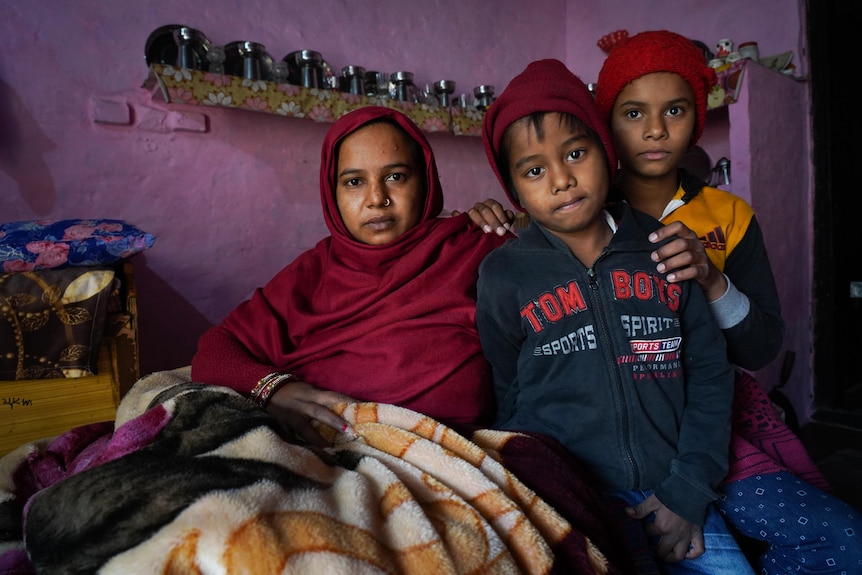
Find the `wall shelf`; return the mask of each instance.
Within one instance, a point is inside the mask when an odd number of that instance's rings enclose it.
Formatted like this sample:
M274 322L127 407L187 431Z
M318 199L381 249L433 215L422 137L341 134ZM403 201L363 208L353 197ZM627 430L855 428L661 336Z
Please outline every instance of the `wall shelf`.
M399 110L411 117L424 132L444 132L459 136L479 136L484 112L473 106L463 107L447 107L399 101L388 98L361 96L325 89L311 89L300 86L266 81L254 81L235 76L219 74L159 64L150 64L150 78L156 82L165 101L171 103L237 108L288 117L303 118L319 122L332 122L348 112L368 105L378 105Z
M331 122L350 111L369 105L378 105L399 110L411 117L424 132L443 132L458 136L480 136L484 111L472 106L463 107L455 106L445 107L420 103L405 102L383 97L360 96L327 89L312 89L301 86L260 80L256 81L234 76L153 63L149 66L150 76L146 84L156 82L165 102L207 106L237 108L287 117L303 118L319 122ZM746 61L741 60L717 70L718 81L709 94L708 108L713 109L736 102Z

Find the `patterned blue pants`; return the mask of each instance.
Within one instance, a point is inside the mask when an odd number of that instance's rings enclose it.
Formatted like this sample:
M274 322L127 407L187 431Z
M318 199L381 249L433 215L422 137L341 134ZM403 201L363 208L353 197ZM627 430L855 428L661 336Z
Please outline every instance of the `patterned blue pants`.
M720 512L730 526L745 536L764 542L766 549L758 559L757 568L762 575L777 575L787 573L843 575L862 575L862 513L833 496L784 471L754 476L724 485L718 505Z

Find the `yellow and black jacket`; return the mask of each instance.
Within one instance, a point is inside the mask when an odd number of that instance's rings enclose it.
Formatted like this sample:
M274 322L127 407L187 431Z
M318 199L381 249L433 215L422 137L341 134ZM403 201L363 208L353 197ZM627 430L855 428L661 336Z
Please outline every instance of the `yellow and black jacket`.
M777 356L783 343L784 327L776 285L768 258L765 243L753 209L745 200L726 191L711 187L680 169L680 188L661 218L662 224L680 220L695 233L703 244L710 260L749 301L747 313L728 322L718 318L728 344L728 353L732 363L744 369L755 370L763 368ZM728 311L720 312L721 300L712 306L718 316Z

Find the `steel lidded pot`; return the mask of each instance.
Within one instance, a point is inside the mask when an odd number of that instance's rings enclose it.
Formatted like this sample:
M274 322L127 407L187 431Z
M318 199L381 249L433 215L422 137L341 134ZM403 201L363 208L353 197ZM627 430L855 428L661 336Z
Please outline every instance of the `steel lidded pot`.
M176 64L181 68L193 69L207 71L209 67L208 53L211 47L210 41L201 31L185 26L180 26L172 30L172 35L178 47L178 55Z
M454 91L456 87L456 82L449 80L441 80L434 83L433 87L434 93L441 107L447 107L451 105L451 95Z
M392 86L391 97L400 101L415 102L417 93L417 90L413 82L414 73L406 71L396 71L390 75L390 85Z
M474 96L476 100L475 104L477 108L483 110L488 108L493 103L495 88L493 85L480 85L474 88Z
M342 68L341 72L340 91L356 95L366 95L365 78L366 71L364 67L349 65Z
M207 55L212 46L206 36L200 31L181 24L168 24L160 27L152 31L146 41L145 48L145 59L148 65L157 64L203 70L208 70L209 63Z
M148 65L155 64L168 65L175 66L178 62L178 46L173 34L173 31L183 26L178 24L170 24L158 28L152 31L146 41L145 46L145 60Z
M256 42L248 41L235 41L224 46L225 55L224 68L226 74L237 76L250 80L272 80L272 74L273 60L266 50L264 45Z
M300 75L300 85L309 88L318 88L322 87L323 79L322 55L318 52L311 50L301 50L295 53L296 62L299 67Z
M334 89L338 88L338 80L328 63L319 52L312 50L299 50L287 54L282 60L288 64L288 80L290 84L303 86L309 88Z

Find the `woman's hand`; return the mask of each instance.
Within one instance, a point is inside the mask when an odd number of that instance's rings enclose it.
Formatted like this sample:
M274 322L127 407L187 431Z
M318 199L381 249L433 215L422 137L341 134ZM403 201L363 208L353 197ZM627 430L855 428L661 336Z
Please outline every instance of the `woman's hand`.
M661 273L669 272L667 276L668 281L675 283L690 279L694 279L699 283L707 298L711 302L722 296L727 290L727 281L725 277L714 265L707 256L703 245L692 230L679 221L674 221L658 229L649 236L651 242L656 243L672 236L677 237L659 248L651 254L652 260L657 263L656 269Z
M348 422L336 414L330 407L335 404L357 402L354 398L337 392L322 390L308 383L300 381L292 381L278 388L267 403L266 411L275 418L286 431L291 432L299 438L316 447L325 447L330 446L318 430L320 424L326 425L343 434L355 435Z
M485 233L490 233L493 231L501 236L505 235L507 231L511 229L515 216L513 210L505 210L502 205L496 200L489 198L481 202L477 203L467 211L468 215L475 224L482 228ZM462 213L453 209L452 214L453 217Z
M657 559L668 562L679 562L685 559L694 559L704 554L705 548L702 528L687 521L669 509L653 494L648 497L638 506L626 508L627 514L634 519L645 519L651 514L655 514L655 521L647 522L645 529L648 536L659 538L655 550Z

